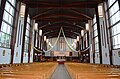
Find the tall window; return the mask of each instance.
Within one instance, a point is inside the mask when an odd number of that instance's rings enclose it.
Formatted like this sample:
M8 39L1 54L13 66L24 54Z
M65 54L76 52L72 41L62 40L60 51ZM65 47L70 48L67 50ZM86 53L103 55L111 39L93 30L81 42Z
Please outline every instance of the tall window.
M36 32L36 37L35 41L36 39L35 47L37 47L38 37L38 32Z
M109 13L109 18L108 19L110 23L110 28L109 29L111 32L112 45L113 49L115 49L120 48L120 10L118 2L118 0L108 0L107 4L108 2L108 8L107 12Z
M93 21L93 37L95 50L95 53L98 53L99 51L99 44L98 37L97 24L96 20L96 16L95 14Z
M24 48L24 52L27 52L28 54L28 49L30 37L30 21L29 14L27 18L27 23L25 36L25 41L24 45L25 43Z
M85 40L84 43L86 49L88 46L88 42L87 35L87 31L84 36Z
M13 22L14 17L15 9L16 0L6 0L5 8L4 11L2 23L1 27L0 36L0 47L10 48L10 46L11 38L14 36L12 36Z

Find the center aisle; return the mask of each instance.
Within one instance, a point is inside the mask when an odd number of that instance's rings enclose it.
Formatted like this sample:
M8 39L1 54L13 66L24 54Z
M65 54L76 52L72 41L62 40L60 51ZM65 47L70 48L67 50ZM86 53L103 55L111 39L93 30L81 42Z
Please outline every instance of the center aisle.
M68 72L67 71L67 70L63 64L59 64L56 69L51 78L52 79L71 79L71 78Z

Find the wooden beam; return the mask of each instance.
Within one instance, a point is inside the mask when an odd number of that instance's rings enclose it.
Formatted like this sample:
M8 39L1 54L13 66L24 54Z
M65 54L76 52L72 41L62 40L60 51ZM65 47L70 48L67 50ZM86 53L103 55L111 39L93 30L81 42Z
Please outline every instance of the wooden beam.
M85 19L90 20L92 18L88 18L83 16L79 16L68 14L61 14L57 13L59 14L52 14L44 15L37 17L36 16L36 20L41 19L42 20L43 19L56 18L62 17L65 18L63 17L67 18L80 19Z
M28 2L25 3L29 4L30 9L31 8L51 8L55 9L64 8L95 8L95 7L98 3L98 1L81 1L77 2L79 1L75 2L74 2L66 4L60 4L59 2L57 3L49 3L51 2L47 3L49 2L37 1L32 1Z
M88 19L75 18L68 18L70 19L62 18L43 18L45 19L40 20L42 19L37 19L36 22L66 22L64 21L69 22L88 22Z
M43 36L44 35L48 35L52 33L57 33L61 30L52 30L47 32L44 32ZM76 36L79 35L79 34L80 33L69 30L65 30L64 28L64 32L71 33L71 34Z
M77 35L80 33L80 29L75 29L74 27L70 27L70 28L63 26L64 29L65 29L65 31L70 31L71 33L73 33ZM51 32L52 33L52 31L59 31L61 27L60 25L59 27L51 27L51 28L45 28L45 29L43 29L43 35L44 33L48 33ZM51 29L53 29L51 30ZM66 30L67 29L67 30Z
M65 29L66 26L66 29L71 29L72 30L76 29L79 30L84 29L75 25L62 22L58 22L60 23L56 23L48 25L47 25L41 28L41 29L45 30L43 29L55 29L59 27L59 29L62 25Z
M47 35L47 38L51 38L58 37L58 35L59 31L58 33L54 33ZM67 37L76 39L77 36L73 35L70 34L72 33L65 33L66 38ZM64 36L62 35L61 33L60 37Z
M23 63L24 50L25 38L26 29L27 21L28 11L29 9L27 4L26 6L25 12L24 23L23 35L22 44L22 48L21 59L21 63Z
M38 14L38 15L32 17L32 19L34 19L43 15L47 13L53 9L47 9L47 10L43 12Z
M75 13L85 17L91 20L93 18L80 12L74 9L71 9L71 11L73 11Z

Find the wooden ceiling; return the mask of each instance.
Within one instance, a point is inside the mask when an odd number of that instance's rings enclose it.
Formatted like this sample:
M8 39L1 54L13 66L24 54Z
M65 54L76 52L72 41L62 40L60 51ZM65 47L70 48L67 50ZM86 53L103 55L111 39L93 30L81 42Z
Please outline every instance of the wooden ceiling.
M57 37L59 32L60 28L63 27L66 36L71 38L75 38L80 34L80 30L84 29L85 27L85 23L86 23L93 18L94 13L95 15L95 11L94 9L96 8L99 3L103 2L103 0L19 0L24 3L28 6L29 10L29 14L32 19L35 19L36 22L39 23L39 29L41 29L43 30L43 34L47 36L49 38Z

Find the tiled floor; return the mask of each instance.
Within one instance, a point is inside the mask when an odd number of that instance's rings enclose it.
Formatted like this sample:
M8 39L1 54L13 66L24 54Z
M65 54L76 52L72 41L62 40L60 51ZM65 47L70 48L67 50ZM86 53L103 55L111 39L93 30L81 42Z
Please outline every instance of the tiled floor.
M71 79L71 78L66 69L64 65L63 64L59 64L56 69L51 78L52 79Z

